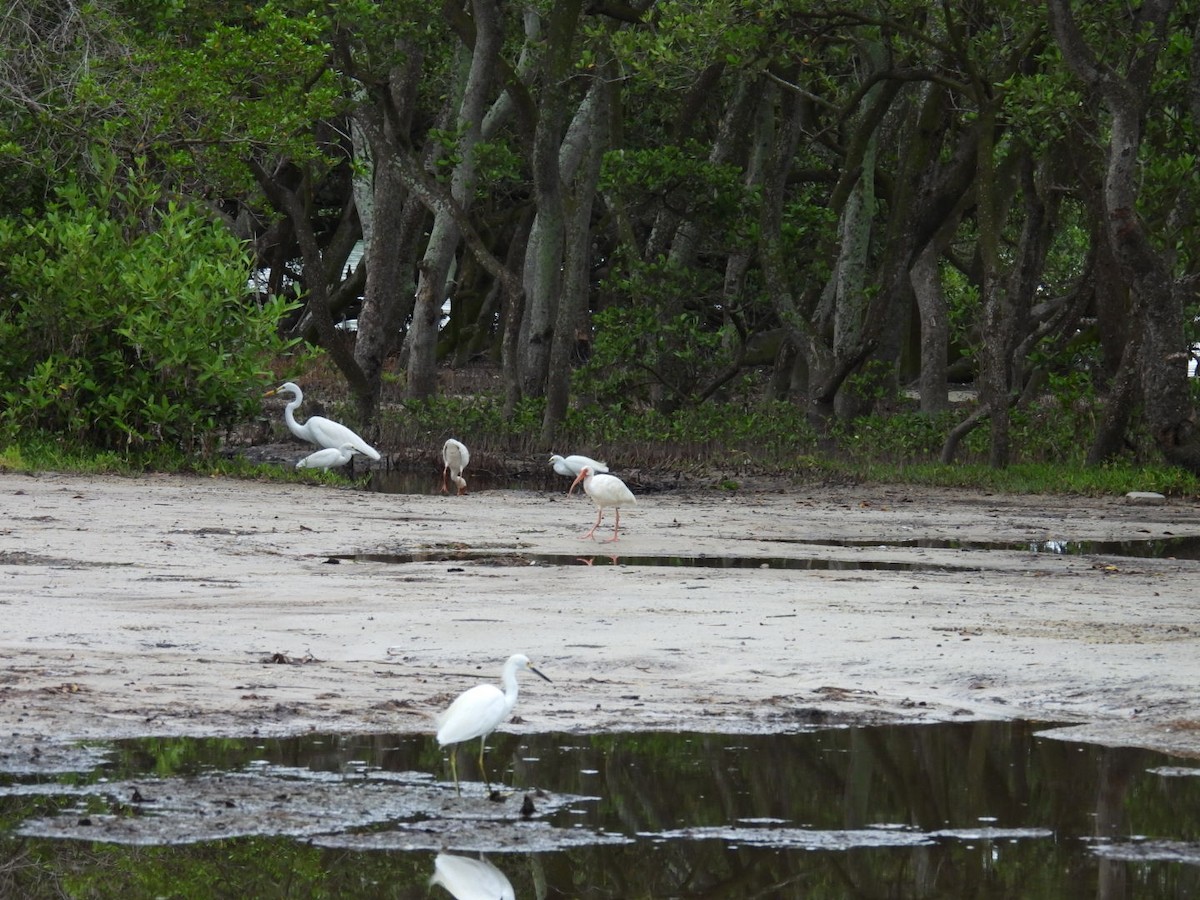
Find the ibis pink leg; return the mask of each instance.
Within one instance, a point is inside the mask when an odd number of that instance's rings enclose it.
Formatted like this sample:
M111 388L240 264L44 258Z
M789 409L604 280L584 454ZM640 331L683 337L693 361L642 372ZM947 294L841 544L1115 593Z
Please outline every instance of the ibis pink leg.
M580 537L581 540L591 538L594 540L594 533L601 523L603 512L603 508L598 508L598 513L596 521L588 532L584 535Z
M615 519L614 532L612 537L604 540L603 542L615 542L619 540L618 534L619 526L619 507L615 507Z

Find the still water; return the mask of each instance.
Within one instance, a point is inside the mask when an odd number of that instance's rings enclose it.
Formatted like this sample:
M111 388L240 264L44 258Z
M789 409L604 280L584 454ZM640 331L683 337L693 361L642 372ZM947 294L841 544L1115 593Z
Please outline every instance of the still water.
M429 737L312 735L294 739L149 739L86 747L56 762L0 755L0 891L4 897L675 898L1200 898L1200 763L1141 750L1100 748L1039 737L1032 723L966 723L957 725L862 727L755 736L688 733L492 735L486 760L494 783L506 785L501 800L489 800L478 776L477 743L460 749L461 798L448 781L447 757Z

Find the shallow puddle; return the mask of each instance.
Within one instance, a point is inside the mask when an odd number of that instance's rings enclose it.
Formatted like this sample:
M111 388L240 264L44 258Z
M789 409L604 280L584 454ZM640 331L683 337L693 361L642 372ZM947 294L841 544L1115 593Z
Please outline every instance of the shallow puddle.
M427 550L402 553L372 553L335 555L328 557L329 561L381 562L392 564L409 564L421 562L444 562L501 566L640 566L694 568L816 570L941 571L961 571L975 566L951 566L922 561L910 562L796 557L711 555L684 556L626 555L592 551L573 554L556 554L447 550Z
M795 540L773 539L769 542L801 546L888 550L902 548L957 550L963 554L950 562L919 559L909 561L822 557L711 555L631 555L589 547L575 554L524 553L508 550L498 551L451 549L445 548L392 553L364 553L334 554L327 557L329 562L379 562L393 564L432 562L501 566L611 566L746 569L902 571L953 572L978 569L978 558L972 559L973 552L1002 551L1057 555L1097 555L1165 559L1200 559L1200 538L1165 538L1139 541L1082 541L972 542L936 539L912 539L887 541L839 539Z
M514 472L497 472L475 467L466 469L464 475L468 478L468 491L524 490L565 494L571 483L571 479L555 474L549 467L544 471ZM435 468L415 470L410 467L372 470L365 484L365 489L372 492L392 494L437 494L441 492L441 465Z
M492 735L488 770L505 788L492 800L478 779L477 744L460 749L461 797L449 781L445 755L429 736L311 736L284 740L150 739L87 747L70 753L0 754L1 896L243 897L663 897L1180 898L1200 895L1200 764L1142 750L1103 748L1038 737L1031 723L972 723L955 725L845 728L762 736L702 734Z
M1054 539L1021 541L972 541L937 539L863 540L772 540L776 542L837 547L947 549L965 551L1020 551L1056 555L1106 555L1145 558L1200 560L1200 535L1149 539L1111 540L1058 540Z

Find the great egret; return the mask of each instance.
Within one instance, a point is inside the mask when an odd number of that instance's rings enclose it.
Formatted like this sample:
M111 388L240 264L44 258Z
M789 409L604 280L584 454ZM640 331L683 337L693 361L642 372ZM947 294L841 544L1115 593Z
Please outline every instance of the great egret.
M296 421L294 413L303 401L303 394L299 386L292 382L287 382L265 393L265 398L283 393L291 393L295 397L285 406L284 415L285 421L290 431L299 438L326 449L336 449L348 444L364 455L374 460L380 460L380 453L358 435L346 426L321 416L311 416L302 425Z
M319 450L303 458L296 463L296 469L308 468L321 469L328 469L344 465L351 460L354 454L358 452L358 448L348 443L336 448L327 448Z
M452 480L457 486L459 495L467 493L466 480L461 474L470 461L470 454L468 449L463 443L453 438L446 440L443 446L442 453L444 464L442 488L442 492L448 492L447 479Z
M440 747L457 744L480 737L479 765L486 785L490 789L484 761L485 740L511 713L517 701L519 689L516 674L519 669L528 670L550 683L549 678L532 666L528 657L520 653L510 657L503 666L501 677L504 691L491 684L478 685L460 694L438 718L438 730L436 736ZM455 752L450 752L451 768L457 791L461 794L457 773Z
M604 473L609 471L607 464L582 455L572 455L565 457L555 454L550 456L549 461L557 474L574 478L584 466L591 468L594 473ZM574 485L568 490L568 494L572 492Z
M435 859L435 874L431 877L430 885L441 885L457 900L515 900L515 891L510 881L498 868L483 858L477 859L440 852Z
M591 467L584 465L570 488L582 482L585 493L594 501L598 511L597 518L591 529L579 539L594 538L594 533L601 523L605 508L614 507L616 517L613 536L603 542L614 542L619 540L619 510L622 505L636 504L636 498L621 479L613 475L594 473Z

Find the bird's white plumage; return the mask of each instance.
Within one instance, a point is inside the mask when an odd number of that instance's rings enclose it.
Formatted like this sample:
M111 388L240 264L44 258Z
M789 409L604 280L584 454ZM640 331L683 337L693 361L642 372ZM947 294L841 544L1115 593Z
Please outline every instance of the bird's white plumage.
M459 743L478 737L486 737L508 716L516 702L517 692L514 688L510 703L504 692L490 684L476 686L460 694L440 717L437 738L440 746Z
M303 393L298 385L292 382L287 382L267 392L265 396L272 396L283 393L292 393L293 399L285 405L284 415L285 421L290 431L299 438L326 449L336 449L348 444L358 451L374 460L381 459L379 452L353 431L342 424L321 416L311 416L302 424L296 421L294 413L303 402Z
M592 459L583 455L572 455L564 457L558 454L550 455L549 462L557 474L574 478L578 475L581 469L586 466L590 468L595 473L609 472L609 468L606 463Z
M592 499L597 508L597 518L591 529L582 538L594 538L594 533L601 523L605 509L612 507L615 511L614 535L605 542L619 541L619 527L620 507L624 505L636 505L636 498L621 479L613 475L594 472L589 466L583 466L571 487L582 482L585 493Z
M444 465L442 491L448 491L447 478L456 484L459 494L466 493L466 481L462 474L470 460L470 454L468 448L461 442L453 438L445 440L442 451Z
M487 777L483 761L484 741L511 713L518 699L519 688L517 680L517 670L528 670L549 682L548 678L534 667L525 654L515 654L505 662L501 675L503 691L491 684L478 685L460 694L438 718L437 740L441 748L480 737L479 762L486 783ZM456 757L451 753L451 766L457 788Z
M344 444L337 448L327 448L319 450L299 460L296 465L296 469L307 468L327 469L345 465L359 449L350 444Z
M457 900L515 900L515 891L510 881L497 867L485 860L444 853L439 853L435 859L435 872L430 881L431 885L437 884L443 887Z

